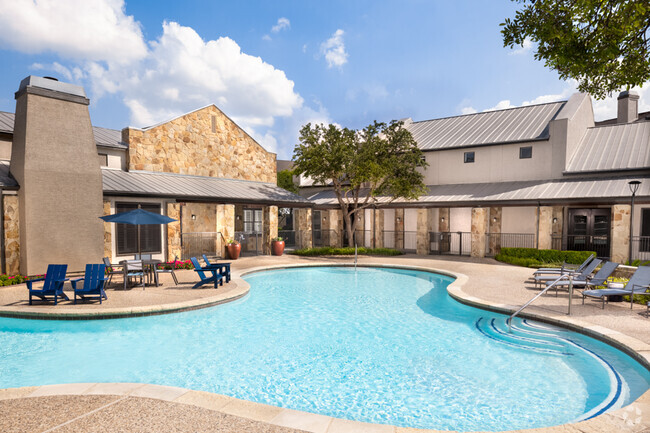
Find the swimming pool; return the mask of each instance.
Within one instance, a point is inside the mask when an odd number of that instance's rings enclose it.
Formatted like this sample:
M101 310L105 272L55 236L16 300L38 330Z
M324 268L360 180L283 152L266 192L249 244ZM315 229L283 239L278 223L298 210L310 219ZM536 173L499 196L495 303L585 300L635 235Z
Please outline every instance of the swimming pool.
M258 402L337 417L384 424L459 431L519 429L555 425L587 418L631 402L649 388L650 374L629 356L597 340L535 322L516 320L514 334L506 334L505 317L466 306L451 299L445 291L451 277L408 269L316 267L265 271L244 276L251 286L249 297L213 308L178 314L106 321L43 321L0 318L0 388L74 382L143 382L209 391Z

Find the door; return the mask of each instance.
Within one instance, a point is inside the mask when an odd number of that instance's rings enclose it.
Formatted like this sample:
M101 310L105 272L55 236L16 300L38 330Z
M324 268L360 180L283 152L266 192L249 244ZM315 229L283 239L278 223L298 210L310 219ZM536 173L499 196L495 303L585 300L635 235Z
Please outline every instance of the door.
M599 208L597 209L569 209L569 220L567 236L567 249L579 251L595 251L600 258L608 258L610 250L610 241L609 237L610 229L611 210Z

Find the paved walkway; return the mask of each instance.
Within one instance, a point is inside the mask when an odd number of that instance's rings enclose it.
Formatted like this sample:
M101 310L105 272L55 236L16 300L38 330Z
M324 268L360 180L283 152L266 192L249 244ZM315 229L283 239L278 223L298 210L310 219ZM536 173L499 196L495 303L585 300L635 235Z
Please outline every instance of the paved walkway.
M167 431L176 432L204 431L209 432L234 431L269 432L312 431L335 432L412 432L417 430L359 423L252 403L208 393L142 384L75 384L0 390L0 432L130 431L147 432ZM178 275L182 283L178 288L171 287L167 278L164 286L155 288L108 291L109 300L102 304L26 306L27 288L18 286L0 288L0 311L7 309L35 309L42 313L56 313L66 309L93 313L100 312L130 311L134 308L157 309L185 303L208 303L216 296L225 299L247 291L247 286L238 278L242 272L258 267L324 263L351 263L351 258L310 258L262 256L243 258L232 263L234 280L223 288L190 290L195 274L191 271L180 271ZM390 264L431 268L463 274L449 292L466 302L507 309L520 305L537 293L528 280L533 270L498 263L490 259L475 259L452 257L427 257L409 255L389 258L360 257L359 263ZM650 319L645 318L645 307L637 306L630 310L629 304L611 304L603 311L594 301L582 306L579 296L574 298L572 317L566 315L568 297L566 293L541 297L530 309L530 313L552 320L566 321L577 327L600 333L638 351L650 360ZM650 431L650 392L629 407L582 423L545 429L529 430L536 432L635 432Z

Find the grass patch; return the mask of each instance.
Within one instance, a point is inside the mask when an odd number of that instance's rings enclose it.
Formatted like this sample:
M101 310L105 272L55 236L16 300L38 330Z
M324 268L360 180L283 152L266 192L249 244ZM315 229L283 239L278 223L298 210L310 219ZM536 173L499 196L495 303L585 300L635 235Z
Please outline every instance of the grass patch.
M344 247L340 248L330 247L320 247L316 248L308 248L295 250L288 253L291 254L301 256L318 256L341 255L354 255L356 250L352 247ZM358 254L369 255L392 256L402 255L402 252L394 249L386 248L372 248L358 247Z

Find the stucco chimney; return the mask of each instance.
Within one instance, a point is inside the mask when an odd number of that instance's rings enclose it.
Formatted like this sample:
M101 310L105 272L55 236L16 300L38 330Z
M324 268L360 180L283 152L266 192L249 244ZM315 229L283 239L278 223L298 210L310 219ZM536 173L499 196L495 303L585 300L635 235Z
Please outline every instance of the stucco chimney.
M103 213L102 177L88 107L89 102L82 87L42 77L31 76L24 79L15 95L16 101L15 121L10 168L12 174L19 184L20 266L21 273L31 275L44 273L49 263L68 264L68 271L83 270L85 263L100 263L103 253L103 224L99 218Z
M639 96L636 92L632 91L624 91L619 94L618 98L618 102L617 123L628 123L636 121L638 118L638 104Z

